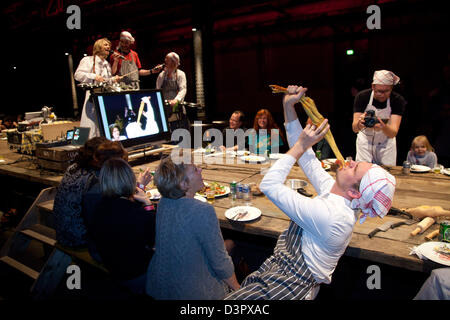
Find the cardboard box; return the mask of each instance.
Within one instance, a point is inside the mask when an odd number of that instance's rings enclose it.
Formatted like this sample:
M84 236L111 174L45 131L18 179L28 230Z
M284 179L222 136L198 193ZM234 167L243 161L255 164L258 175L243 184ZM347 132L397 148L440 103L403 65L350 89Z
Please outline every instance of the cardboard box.
M75 126L79 126L80 122L79 121L75 122L69 121L55 121L55 122L47 124L41 124L41 130L44 142L45 141L52 141L61 139L66 137L66 133L68 130L72 130Z

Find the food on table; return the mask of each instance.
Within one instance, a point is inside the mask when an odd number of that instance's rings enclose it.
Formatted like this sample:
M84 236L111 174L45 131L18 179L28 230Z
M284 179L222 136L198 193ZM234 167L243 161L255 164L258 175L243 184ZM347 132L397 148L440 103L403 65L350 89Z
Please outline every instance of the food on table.
M213 182L211 183L205 183L205 187L201 189L198 193L199 194L202 196L206 197L206 191L209 190L214 190L215 192L215 196L220 196L226 194L228 190L227 190L225 186L217 182Z
M434 251L438 253L442 254L450 258L450 246L444 243L438 246L434 247Z

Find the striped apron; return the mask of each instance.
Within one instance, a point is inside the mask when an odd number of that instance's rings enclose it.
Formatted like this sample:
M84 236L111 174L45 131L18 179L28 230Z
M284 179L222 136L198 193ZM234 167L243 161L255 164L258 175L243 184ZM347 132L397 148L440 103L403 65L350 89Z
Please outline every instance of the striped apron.
M297 300L308 299L313 289L317 289L318 284L307 266L302 253L301 242L303 229L291 220L289 228L282 233L278 239L273 255L264 262L259 269L248 276L243 282L240 289L227 296L224 300Z

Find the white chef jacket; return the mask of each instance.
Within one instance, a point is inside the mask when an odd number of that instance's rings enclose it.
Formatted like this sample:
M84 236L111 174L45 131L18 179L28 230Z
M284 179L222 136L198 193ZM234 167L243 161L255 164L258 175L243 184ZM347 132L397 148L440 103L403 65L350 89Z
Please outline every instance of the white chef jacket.
M308 198L287 187L284 183L296 160L291 155L285 155L274 164L265 176L259 187L270 200L303 229L302 242L302 250L305 261L309 269L318 283L330 283L332 274L340 258L351 240L353 227L357 219L356 213L350 206L350 201L341 196L329 192L335 182L332 176L325 171L310 147L299 160L298 163L319 195L314 198ZM285 124L289 145L293 146L303 129L297 119L289 123Z

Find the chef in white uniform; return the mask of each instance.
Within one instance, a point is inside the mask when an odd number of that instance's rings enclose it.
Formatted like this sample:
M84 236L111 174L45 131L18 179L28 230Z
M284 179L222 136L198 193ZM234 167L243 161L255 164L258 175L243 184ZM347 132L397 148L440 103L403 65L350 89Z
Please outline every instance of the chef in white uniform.
M396 145L396 136L398 132L405 107L407 101L399 94L392 91L394 86L399 83L400 78L390 71L384 70L375 71L373 78L372 88L361 91L355 98L352 130L357 133L356 148L356 161L363 161L370 162L381 165L395 166L397 150ZM373 127L369 127L364 119L368 110L373 110L378 121Z

